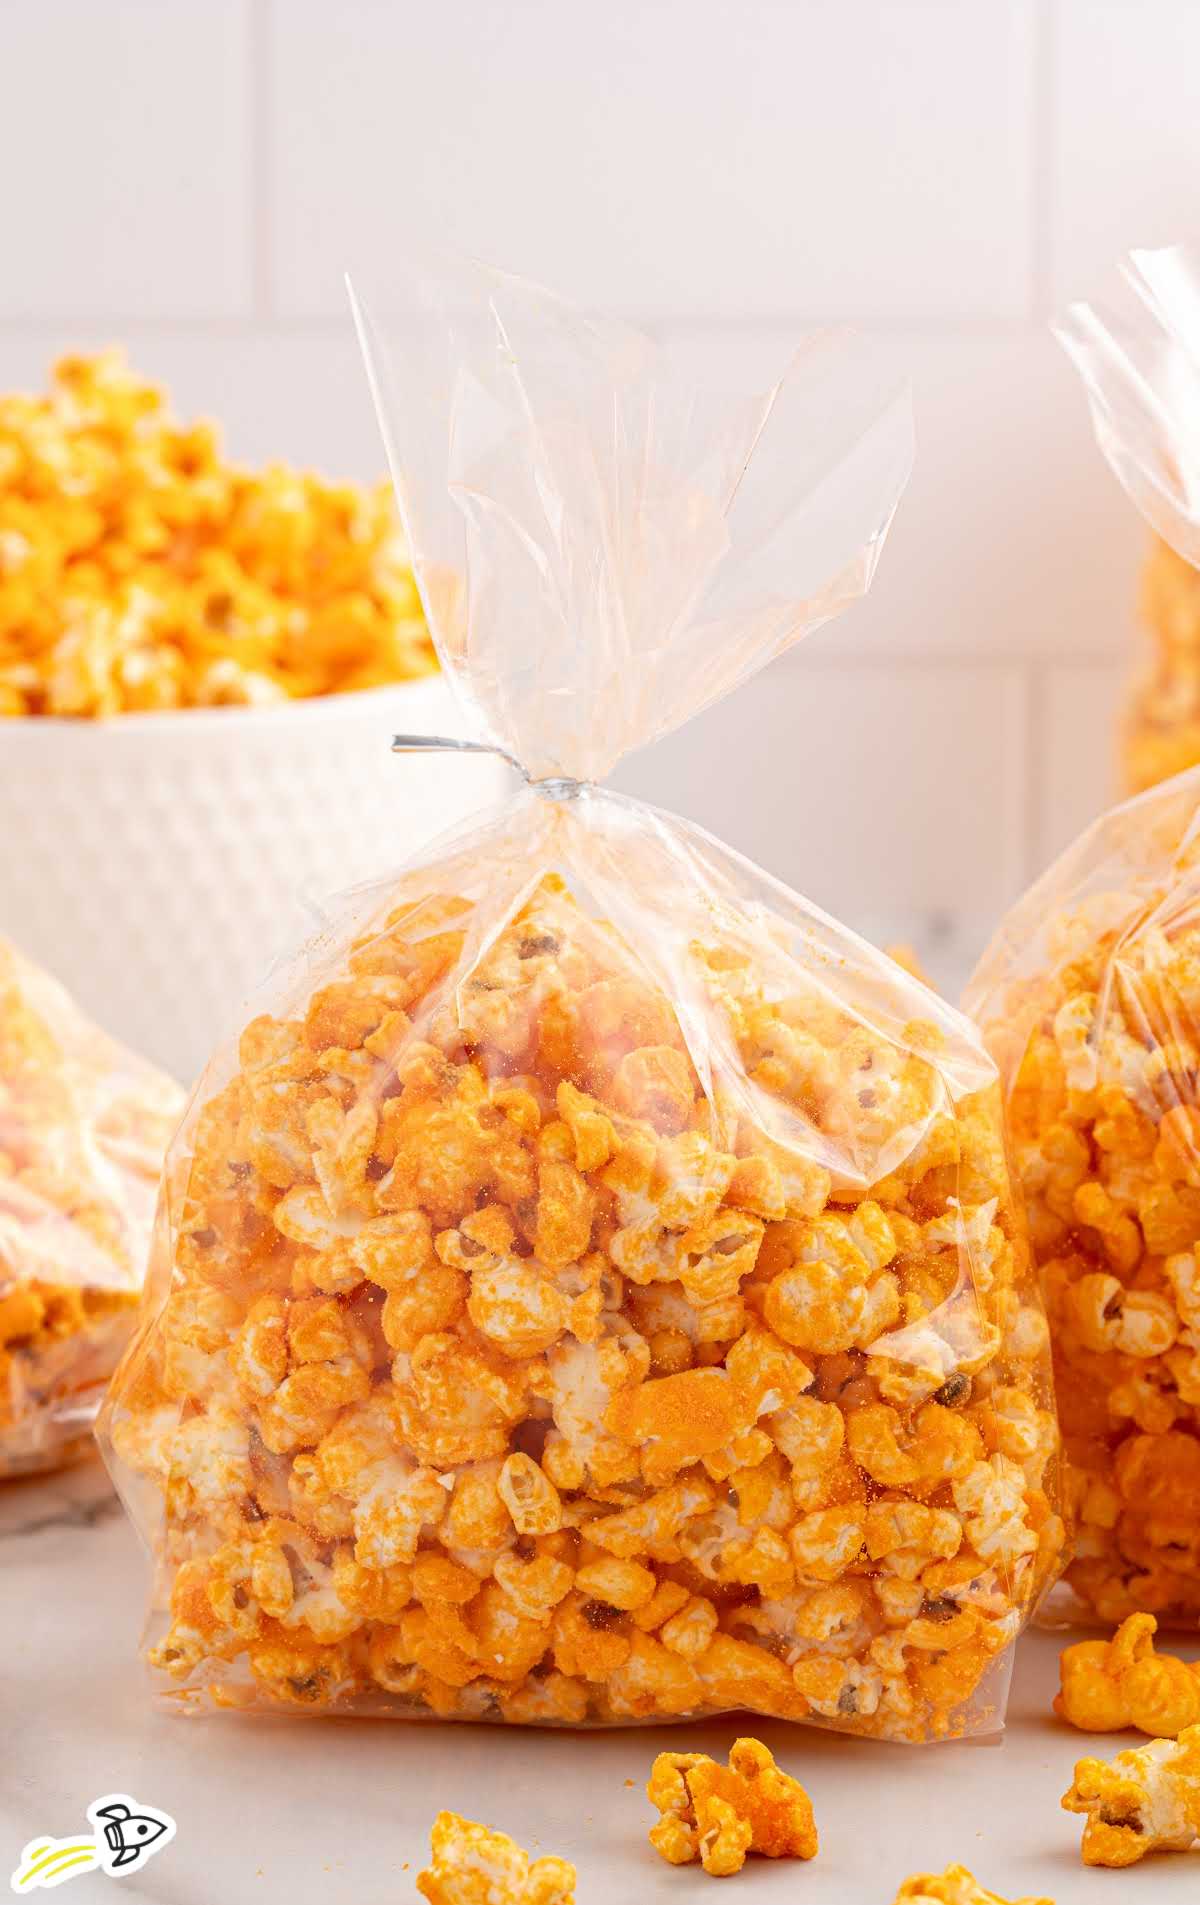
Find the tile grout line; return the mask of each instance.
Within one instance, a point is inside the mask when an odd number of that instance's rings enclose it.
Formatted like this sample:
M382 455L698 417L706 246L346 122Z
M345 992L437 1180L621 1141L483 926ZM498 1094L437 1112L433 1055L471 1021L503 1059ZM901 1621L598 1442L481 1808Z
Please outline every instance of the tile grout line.
M0 336L38 335L53 329L119 326L132 334L228 337L257 333L267 336L326 338L347 335L348 318L333 311L290 312L277 309L268 241L271 235L269 165L264 148L261 165L252 164L252 199L258 197L254 174L261 172L262 205L252 204L252 227L262 230L264 256L256 259L256 277L260 277L267 306L246 316L147 317L142 313L118 310L24 311L14 316L0 315ZM1007 339L1029 336L1036 327L1028 315L955 318L932 311L899 316L867 312L765 312L742 317L701 311L654 314L631 307L612 306L606 315L656 333L726 337L846 326L870 338L906 338L917 337ZM416 311L383 311L381 315L403 322L417 318ZM247 0L251 9L266 8L270 0Z
M920 647L843 648L837 653L816 655L801 641L778 658L771 666L804 664L815 669L852 672L891 667L903 672L989 673L1011 666L1023 667L1040 665L1048 653L1044 645L1026 647L1013 644L985 654ZM1054 647L1050 658L1053 666L1065 666L1103 673L1122 663L1123 649L1103 651Z
M1058 54L1058 0L1034 0L1031 148L1030 183L1031 193L1030 321L1040 328L1052 317L1055 300L1054 269L1054 237L1057 207L1056 179Z
M274 310L274 260L271 225L270 108L269 57L271 38L270 0L245 0L249 75L248 95L249 125L250 282L254 319L270 318Z

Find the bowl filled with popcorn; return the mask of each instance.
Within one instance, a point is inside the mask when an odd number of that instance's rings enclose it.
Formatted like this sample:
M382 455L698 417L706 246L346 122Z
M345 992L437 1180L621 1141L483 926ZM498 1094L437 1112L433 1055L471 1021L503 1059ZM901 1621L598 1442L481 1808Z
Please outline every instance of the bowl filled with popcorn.
M394 731L457 732L461 720L438 666L388 492L333 483L279 466L253 473L225 462L213 427L175 422L162 395L113 354L60 361L46 395L0 397L0 925L57 973L104 1026L186 1081L195 1073L227 1017L304 920L301 903L393 864L488 799L504 770L488 759L399 758L389 751Z

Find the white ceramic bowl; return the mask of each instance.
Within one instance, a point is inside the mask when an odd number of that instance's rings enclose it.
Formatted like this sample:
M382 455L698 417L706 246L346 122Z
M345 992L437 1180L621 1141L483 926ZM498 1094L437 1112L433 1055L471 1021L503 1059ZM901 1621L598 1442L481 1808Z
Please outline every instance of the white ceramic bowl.
M462 734L463 721L444 678L431 677L385 689L264 709L221 709L127 716L101 723L33 719L0 721L0 931L53 971L106 1028L189 1084L275 956L297 943L313 925L305 904L400 864L427 840L493 801L508 783L507 769L487 756L391 754L394 731Z

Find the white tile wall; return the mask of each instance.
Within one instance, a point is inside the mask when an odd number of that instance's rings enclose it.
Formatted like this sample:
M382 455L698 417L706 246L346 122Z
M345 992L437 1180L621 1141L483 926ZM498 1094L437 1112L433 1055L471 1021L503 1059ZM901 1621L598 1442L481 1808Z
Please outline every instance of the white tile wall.
M6 0L0 12L0 228L3 234L0 309L5 316L66 319L95 314L128 318L180 319L246 313L252 296L252 246L250 16L240 0Z
M626 790L696 820L872 939L904 939L918 944L944 984L963 976L968 958L1024 883L1028 826L1023 673L1015 666L986 662L975 668L933 668L874 659L838 667L797 651L683 729L623 764L615 779Z
M275 0L271 11L272 216L277 237L274 286L288 309L340 309L339 271L385 258L408 220L595 302L675 315L702 309L736 319L781 313L1023 315L1030 296L1032 0L604 0L443 1L437 6L390 0ZM987 81L976 89L946 84L947 72L978 67Z
M806 321L850 318L914 377L919 460L872 597L740 695L624 769L622 783L692 813L874 935L915 936L947 979L961 967L1007 897L1089 816L1110 787L1111 714L1129 643L1141 529L1093 447L1081 394L1044 321L1064 297L1104 293L1120 250L1181 235L1198 222L1200 9L1195 0L539 0L94 0L7 0L0 8L0 388L38 380L56 347L124 338L138 362L173 386L181 410L221 416L235 454L370 476L383 462L341 295L341 266L386 269L410 230L436 234L664 328L693 347L771 348Z
M1114 259L1132 243L1147 246L1168 244L1197 227L1197 74L1200 69L1200 7L1188 0L1058 0L1053 12L1054 115L1049 137L1055 225L1053 284L1058 301L1091 296L1111 278Z
M1042 780L1037 808L1036 848L1039 865L1048 864L1115 796L1118 779L1117 723L1125 685L1125 670L1115 664L1073 662L1048 666L1042 678L1042 694L1032 717L1037 729L1036 755Z

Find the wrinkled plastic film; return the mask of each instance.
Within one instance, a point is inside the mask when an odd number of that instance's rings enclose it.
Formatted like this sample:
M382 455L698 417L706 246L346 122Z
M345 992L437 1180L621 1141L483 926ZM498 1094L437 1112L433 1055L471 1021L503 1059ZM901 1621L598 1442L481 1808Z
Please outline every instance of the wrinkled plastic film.
M648 344L504 281L488 290L480 351L428 338L451 358L438 387L404 362L391 408L378 335L371 355L435 636L489 738L519 759L532 786L401 873L359 890L275 980L237 1046L213 1061L170 1162L142 1330L112 1388L103 1431L112 1463L157 1564L149 1653L158 1687L175 1704L581 1725L658 1721L742 1709L910 1742L996 1730L1011 1648L1061 1549L1046 1332L1004 1151L996 1070L967 1022L891 961L697 827L591 784L620 754L685 719L867 582L908 465L904 412L847 387L840 345L824 384L803 352L801 438L769 444L786 408L677 388Z
M1054 329L1084 381L1098 442L1111 468L1151 527L1191 561L1200 561L1200 257L1192 247L1179 246L1157 251L1134 250L1123 263L1123 275L1138 301L1133 309L1116 315L1080 302L1070 307Z
M86 1447L104 1385L131 1333L145 1266L155 1194L167 1142L182 1105L181 1091L88 1022L58 983L0 941L0 1477L53 1467Z
M1200 762L1200 546L1200 259L1194 247L1179 246L1163 250L1131 252L1122 267L1132 298L1116 313L1083 304L1072 305L1055 329L1084 382L1098 443L1104 456L1156 537L1142 575L1141 610L1152 640L1127 694L1120 721L1121 782L1134 793Z
M667 349L613 321L584 319L538 287L479 268L459 283L419 279L404 292L417 309L391 332L355 306L418 582L444 665L488 734L521 761L530 778L602 779L624 754L668 732L731 690L866 590L911 463L912 429L907 389L881 382L849 336L822 332L805 341L776 383L761 392L698 385Z
M1057 862L1011 914L971 982L965 1001L997 1056L1005 1083L1010 1131L1049 1313L1075 1539L1073 1561L1049 1611L1117 1623L1133 1612L1153 1612L1165 1625L1200 1626L1200 1168L1196 1028L1200 1020L1200 774L1195 769L1105 815Z

